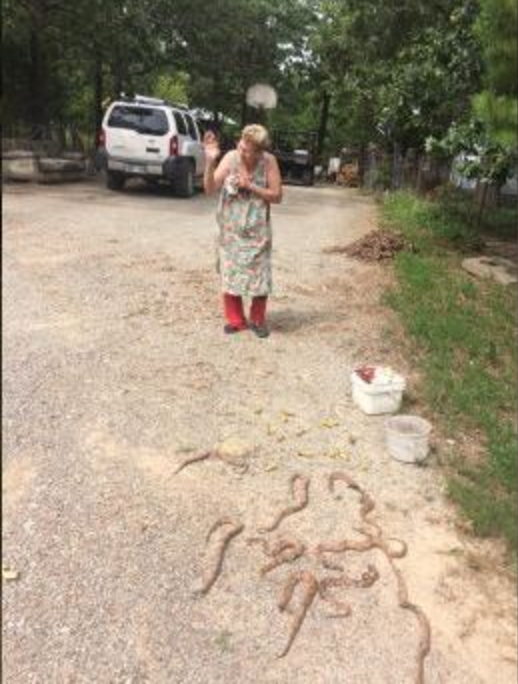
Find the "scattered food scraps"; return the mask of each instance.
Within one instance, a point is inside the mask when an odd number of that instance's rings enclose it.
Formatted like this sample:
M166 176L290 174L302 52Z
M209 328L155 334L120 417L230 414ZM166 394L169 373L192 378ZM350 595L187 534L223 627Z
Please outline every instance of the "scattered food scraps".
M300 449L297 453L297 456L305 458L312 458L316 455L315 454L310 452L304 451L300 451Z
M9 581L16 581L20 578L20 574L18 571L11 568L6 565L2 564L2 580Z
M285 417L286 418L290 418L295 417L295 413L294 413L291 411L284 409L281 412L281 416Z
M329 458L334 459L348 460L350 457L348 453L344 450L339 448L335 448L335 449L330 450L327 455Z
M324 428L331 428L336 427L340 424L339 421L333 418L327 418L320 421L320 426Z

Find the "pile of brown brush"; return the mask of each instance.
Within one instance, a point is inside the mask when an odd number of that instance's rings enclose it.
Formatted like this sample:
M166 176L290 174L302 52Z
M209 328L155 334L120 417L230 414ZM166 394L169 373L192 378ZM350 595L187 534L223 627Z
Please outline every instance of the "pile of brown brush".
M407 246L404 240L400 235L388 230L382 229L372 231L357 241L345 247L336 247L326 250L329 253L344 253L359 260L372 262L384 260L393 258L397 252L401 251Z

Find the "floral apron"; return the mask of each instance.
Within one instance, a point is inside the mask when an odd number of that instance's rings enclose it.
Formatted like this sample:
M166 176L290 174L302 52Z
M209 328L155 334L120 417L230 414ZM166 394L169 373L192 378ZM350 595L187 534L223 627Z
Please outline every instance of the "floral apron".
M235 195L230 194L224 184L221 192L217 214L217 220L219 228L218 248L219 256L219 270L222 281L222 291L233 295L254 297L269 295L272 287L271 262L272 236L270 218L270 207L267 202L250 192L242 191ZM251 182L259 187L267 187L265 160L262 156L255 170ZM231 164L231 173L237 173L239 164L238 152L235 152Z

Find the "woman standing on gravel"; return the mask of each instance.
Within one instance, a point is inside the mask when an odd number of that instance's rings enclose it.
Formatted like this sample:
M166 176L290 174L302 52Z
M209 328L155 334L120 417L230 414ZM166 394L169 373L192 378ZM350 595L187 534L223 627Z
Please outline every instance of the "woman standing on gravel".
M267 298L271 291L271 261L272 235L270 217L270 204L282 202L282 186L279 168L275 157L266 151L269 144L268 132L262 125L249 125L244 128L236 150L228 152L215 168L220 151L216 136L211 130L206 133L204 139L206 162L204 181L205 193L210 194L219 189L220 193L217 215L219 230L218 248L219 252L219 267L222 281L224 312L227 323L224 327L225 334L233 334L249 328L259 337L267 337L269 332L266 322L266 312ZM243 296L252 298L248 323L243 306Z

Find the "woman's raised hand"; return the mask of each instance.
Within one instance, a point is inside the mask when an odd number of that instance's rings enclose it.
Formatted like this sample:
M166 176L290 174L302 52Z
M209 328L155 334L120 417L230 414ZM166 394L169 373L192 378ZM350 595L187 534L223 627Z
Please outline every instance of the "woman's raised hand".
M220 155L220 149L218 141L216 136L213 131L208 130L205 134L203 138L203 144L207 160L214 163Z

